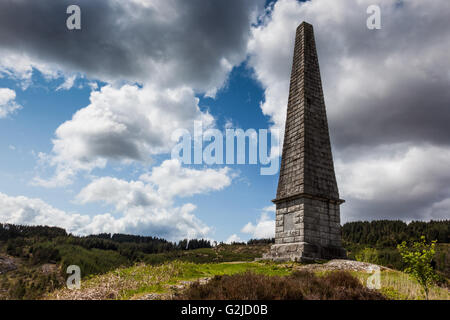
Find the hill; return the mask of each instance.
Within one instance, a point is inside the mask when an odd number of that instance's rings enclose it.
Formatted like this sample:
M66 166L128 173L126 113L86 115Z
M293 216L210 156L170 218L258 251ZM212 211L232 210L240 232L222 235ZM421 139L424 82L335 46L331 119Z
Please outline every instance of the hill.
M203 239L183 240L176 243L159 238L120 234L103 234L81 237L72 235L60 228L41 226L20 226L0 223L0 299L36 299L65 285L66 271L67 265L77 265L81 267L83 281L120 270L140 265L151 267L172 263L193 263L203 265L218 265L228 262L249 262L261 257L268 249L274 239L253 239L245 243L228 245L223 243L215 246ZM450 273L449 221L414 222L409 224L398 221L375 221L373 222L354 222L343 225L343 241L350 259L382 265L392 269L403 270L403 263L395 245L404 240L417 239L424 233L429 240L438 239L437 253L435 258L436 268L441 276L441 284L446 286Z
M221 280L223 276L237 276L228 282L228 291L233 290L235 299L246 299L261 298L261 296L245 295L246 287L251 285L254 295L261 291L272 292L271 298L280 298L279 294L283 294L283 290L280 291L280 283L288 286L293 279L297 285L298 272L310 271L300 276L310 278L303 286L311 282L318 282L323 277L336 273L337 264L341 266L337 269L349 271L343 275L345 279L341 286L336 285L341 291L346 290L345 286L355 278L358 283L358 296L349 296L337 295L341 298L355 298L412 299L423 299L423 295L419 285L407 275L398 271L382 268L381 275L382 290L374 291L368 296L365 284L375 266L351 261L342 260L328 265L304 265L297 263L252 262L220 263L194 264L196 263L175 261L155 266L142 264L131 267L118 269L83 281L81 290L59 289L46 296L46 299L73 299L77 300L112 299L174 299L185 298L186 290L190 290L192 286L196 287L197 292L192 293L186 297L198 299L202 297L197 291L203 292L205 298L212 298L207 293L212 292L214 298L218 298L217 285L222 285ZM328 289L319 283L316 287L296 288L301 291L299 297L305 299L318 299L329 294L336 294L331 292L333 282L328 282ZM449 289L433 286L430 295L431 299L450 300L450 294ZM202 290L201 286L207 286L211 279L215 281L213 285ZM262 282L258 289L253 288L255 282ZM230 281L235 284L230 290ZM379 292L379 297L372 293ZM275 276L273 283L269 280ZM259 279L257 275L265 275ZM361 296L361 291L366 294Z

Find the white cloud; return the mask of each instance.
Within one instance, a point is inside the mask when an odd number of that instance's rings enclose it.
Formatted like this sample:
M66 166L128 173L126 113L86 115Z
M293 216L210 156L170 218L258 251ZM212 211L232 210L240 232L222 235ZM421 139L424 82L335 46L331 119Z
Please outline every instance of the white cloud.
M275 220L271 216L275 211L275 206L270 206L263 209L259 219L256 224L249 222L242 228L241 232L245 233L250 234L252 238L256 239L267 238L273 238L275 234Z
M4 118L18 110L22 108L23 107L15 102L16 95L15 91L8 88L0 88L0 119Z
M341 185L346 191L347 196L369 200L374 200L378 198L397 197L400 193L403 199L412 200L420 196L429 196L439 190L447 192L450 187L446 187L450 181L450 172L444 169L450 167L450 149L431 146L397 146L395 152L388 153L385 148L380 148L368 154L346 162L340 161L336 164L339 169ZM378 156L374 155L379 151ZM432 153L433 157L429 158Z
M67 90L73 87L76 79L74 72L89 81L99 80L108 84L99 91L92 92L90 105L78 111L71 120L65 122L57 129L52 152L39 154L39 162L46 170L48 166L55 168L53 177L36 176L31 184L47 187L65 186L71 183L79 171L105 167L110 159L127 163L133 161L146 162L150 160L150 156L168 152L172 146L171 135L174 130L182 128L191 129L194 120L202 120L205 128L213 122L213 118L206 112L200 111L196 94L214 95L224 85L233 66L240 64L246 57L246 45L250 32L250 28L263 4L263 0L214 2L209 5L181 0L167 1L163 0L126 2L103 0L85 3L82 7L91 12L99 12L109 19L98 19L93 15L85 15L83 19L83 32L79 34L67 34L67 30L57 27L60 23L59 12L66 11L62 4L56 5L44 0L31 5L18 2L2 5L0 11L22 23L21 28L10 26L11 20L0 20L0 74L22 81L25 87L31 83L33 70L39 70L48 79L63 78L64 82L55 90ZM44 28L29 22L45 18ZM125 83L139 83L140 86L128 85L119 87ZM52 30L52 36L47 38L48 30Z
M14 197L10 197L0 192L0 220L5 223L9 223L31 225L43 225L58 226L72 230L78 230L89 223L90 218L87 216L76 214L70 214L52 207L40 199L33 199L22 196Z
M115 205L116 209L120 211L135 207L156 207L170 206L174 197L186 197L198 194L203 194L213 191L221 190L230 185L233 178L233 173L227 167L219 169L191 169L182 167L180 161L176 159L166 160L159 166L152 169L151 173L145 174L141 176L139 181L126 181L110 177L97 178L82 190L76 198L82 203L101 201L106 203Z
M65 76L50 63L44 63L36 59L31 59L25 52L17 52L5 49L0 46L0 77L5 76L19 82L23 90L28 88L32 81L33 69L39 70L45 79L49 80Z
M77 77L76 75L72 75L65 78L63 83L56 88L56 91L63 90L70 90L74 85L75 81Z
M81 170L89 171L95 168L103 168L109 159L125 162L135 161L150 162L150 156L168 152L175 143L172 139L172 134L178 129L192 130L195 121L202 121L204 127L212 126L213 118L209 113L201 111L193 91L186 87L175 89L162 89L151 86L142 87L127 85L117 88L108 85L103 87L98 91L91 91L90 105L76 112L70 120L57 127L52 154L40 154L41 161L57 168L55 176L49 179L36 178L33 183L37 185L52 187L70 184L75 174Z
M6 51L1 51L0 58L0 76L7 76L7 77L22 81L27 85L24 86L27 86L31 80L33 69L31 62L24 54L21 55Z
M195 205L188 203L178 208L173 206L173 200L177 197L185 197L201 193L220 190L230 185L232 179L230 171L226 168L214 170L210 169L198 170L181 167L181 163L177 160L166 160L158 167L153 168L152 172L142 176L139 181L126 181L110 177L97 178L79 192L77 197L78 201L83 204L95 202L101 202L114 206L116 211L124 213L121 219L115 219L109 216L106 217L110 228L116 231L119 225L127 231L132 223L135 233L139 230L148 234L150 229L163 236L176 231L169 232L172 224L178 228L177 234L183 234L187 237L205 237L211 229L198 220L192 213L195 209ZM143 225L133 224L134 219ZM154 224L158 227L156 231Z
M81 203L85 203L101 201L105 203L114 205L117 211L121 211L136 207L146 207L150 206L161 207L165 205L164 201L157 194L151 185L147 185L140 181L131 181L129 182L111 177L102 177L95 180L81 190L77 197L77 198Z
M182 206L168 209L164 208L154 208L150 210L147 208L137 207L129 211L121 217L117 218L108 213L92 216L65 212L53 207L39 199L34 199L21 196L17 197L11 197L0 192L0 220L5 223L21 224L28 225L41 225L56 226L64 228L69 232L82 235L106 232L111 233L126 233L157 236L165 238L172 241L187 238L194 238L203 237L210 232L210 228L194 216L193 212L196 207L191 204L186 204Z
M450 210L448 200L450 193L450 173L447 169L450 165L450 148L446 147L429 145L407 145L383 146L371 150L367 150L364 154L354 158L350 156L336 161L336 167L342 193L347 201L343 206L342 221L363 220L373 217L384 218L398 218L406 220L423 219L423 220L448 218Z
M284 129L285 116L288 96L289 78L291 67L295 31L301 17L299 10L300 7L297 1L284 1L282 0L275 3L275 7L273 11L268 11L263 20L262 24L252 29L252 36L248 43L248 50L250 57L248 63L254 70L256 78L262 84L265 89L265 101L261 104L261 108L264 114L269 116L277 128Z
M243 242L241 238L237 235L235 234L233 234L229 236L225 242L225 243L230 244L234 243Z
M165 197L172 198L174 195L182 197L190 196L195 194L204 193L211 191L217 191L223 189L231 184L232 176L231 170L227 167L219 169L210 169L206 168L201 170L191 169L182 167L180 161L176 159L164 161L161 166L153 168L151 174L145 174L141 176L141 180L154 184L158 186L158 192Z
M95 202L100 202L114 206L116 214L106 213L93 216L65 212L51 206L39 199L32 199L25 197L10 197L5 194L0 193L0 222L33 225L41 224L62 227L73 233L80 234L88 234L105 232L120 233L128 233L159 236L171 240L186 238L206 238L212 229L205 224L194 215L196 205L189 203L178 206L173 206L173 198L178 197L183 197L220 190L230 185L232 178L228 168L198 170L186 168L182 168L178 160L166 160L159 167L155 167L151 173L143 176L144 180L134 181L126 181L111 177L104 177L95 179L80 191L76 198L79 203L83 204Z

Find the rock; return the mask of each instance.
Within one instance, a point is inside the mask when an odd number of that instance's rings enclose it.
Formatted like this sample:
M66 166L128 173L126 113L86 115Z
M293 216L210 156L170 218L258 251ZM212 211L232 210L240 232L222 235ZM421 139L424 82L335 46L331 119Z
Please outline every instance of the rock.
M381 266L374 264L363 262L351 260L335 259L323 264L312 264L297 266L295 268L296 270L319 271L354 271L372 273L379 268L380 271L385 270L391 270L391 269Z
M0 274L3 274L10 271L17 269L17 267L13 258L6 256L0 256Z

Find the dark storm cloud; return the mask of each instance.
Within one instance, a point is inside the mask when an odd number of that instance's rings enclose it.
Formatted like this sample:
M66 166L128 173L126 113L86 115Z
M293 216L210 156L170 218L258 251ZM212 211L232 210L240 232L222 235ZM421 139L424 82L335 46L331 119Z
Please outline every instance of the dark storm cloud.
M323 78L326 85L327 108L331 109L330 126L337 149L350 146L375 146L394 143L422 143L427 142L438 145L450 145L450 68L450 21L448 17L450 10L450 3L446 1L436 1L428 5L419 5L416 1L403 3L399 8L393 1L384 1L380 3L382 16L382 29L373 31L365 28L367 15L353 15L348 12L348 19L318 24L316 29L319 55L323 69ZM367 4L362 2L356 9L362 13ZM351 80L351 85L342 85L346 80Z
M421 1L413 0L400 2L393 0L381 0L377 3L381 9L381 30L368 30L366 23L368 6L375 4L370 0L315 0L303 3L293 0L278 0L266 18L266 23L255 28L251 39L249 63L265 90L265 100L262 105L263 112L272 118L275 127L283 128L286 110L295 34L295 29L302 20L313 24L316 41L339 188L341 197L347 200L341 211L343 221L363 219L434 219L450 217L450 81L450 0Z
M215 1L196 0L152 1L141 1L144 5L137 1L98 0L94 1L53 0L26 1L22 0L1 0L0 5L0 48L23 52L44 62L55 63L66 70L86 73L91 76L115 80L122 79L133 81L152 80L162 81L164 85L177 85L189 83L191 87L205 90L215 86L220 86L226 76L226 64L238 63L244 58L252 13L257 7L261 8L262 1L258 0L243 1L239 0ZM70 31L66 29L67 7L73 4L80 5L82 16L82 31Z
M393 88L396 92L388 97L374 97L370 99L353 100L352 103L364 105L364 108L347 113L345 119L341 118L337 119L330 124L336 148L345 148L355 145L364 146L408 142L420 143L429 142L439 145L450 145L450 86L444 82L436 83L411 79L406 82L400 82Z
M433 208L433 201L440 202L441 198L427 198L417 199L410 202L400 201L397 199L386 199L380 198L372 202L350 197L346 199L346 203L342 205L341 219L343 223L350 221L361 220L366 221L388 219L386 220L399 219L404 221L423 220L444 220L449 218L449 214L448 209L439 211Z

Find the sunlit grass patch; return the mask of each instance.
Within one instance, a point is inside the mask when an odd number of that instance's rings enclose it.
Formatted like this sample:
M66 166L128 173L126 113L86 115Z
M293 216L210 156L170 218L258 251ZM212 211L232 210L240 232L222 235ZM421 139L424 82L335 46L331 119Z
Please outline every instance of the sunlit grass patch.
M59 289L47 297L51 299L135 299L150 294L161 294L169 297L173 286L177 286L184 282L196 281L197 279L212 278L216 276L243 274L249 272L256 275L273 276L290 276L299 264L293 263L257 262L235 262L198 264L190 262L173 261L159 265L153 265L139 264L132 267L120 268L102 275L83 280L81 290ZM398 271L388 270L381 272L381 286L380 293L390 299L402 300L407 299L424 299L423 291L417 282L408 275ZM444 288L433 286L430 291L430 299L450 299L449 291ZM356 277L365 285L370 273L354 271L350 273ZM323 277L335 271L316 271L315 275Z
M164 293L168 291L170 285L174 285L181 281L195 280L199 278L211 277L219 275L243 273L249 271L259 274L270 275L286 275L290 274L291 270L276 264L266 264L253 262L198 264L187 262L175 261L155 266L142 264L131 267L122 268L82 281L82 286L80 290L72 290L65 289L58 290L47 297L51 299L129 299L147 293Z
M395 300L421 300L425 299L424 291L416 280L407 274L399 271L390 270L388 271L381 271L380 279L381 283L381 287L380 291L389 298ZM450 293L448 289L434 285L430 288L429 299L432 300L450 300ZM356 276L365 284L371 273L355 272L353 274Z

